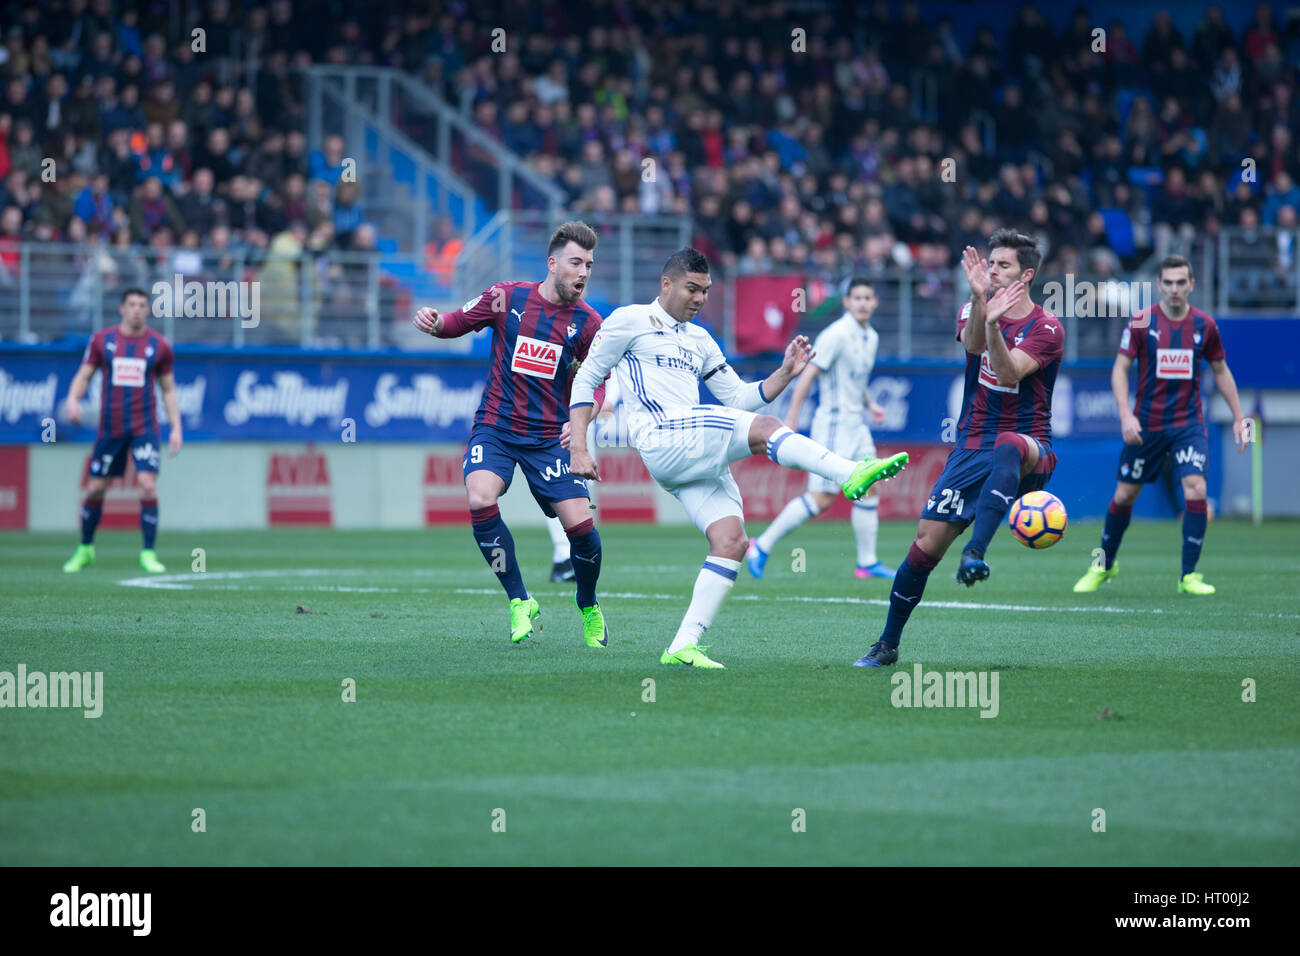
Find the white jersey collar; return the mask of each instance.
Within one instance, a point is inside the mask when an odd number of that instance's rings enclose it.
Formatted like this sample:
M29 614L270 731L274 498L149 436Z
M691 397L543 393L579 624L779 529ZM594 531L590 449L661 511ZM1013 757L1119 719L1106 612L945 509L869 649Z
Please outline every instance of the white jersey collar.
M689 324L684 322L680 322L669 314L663 308L656 297L650 305L650 310L652 315L657 317L674 327Z

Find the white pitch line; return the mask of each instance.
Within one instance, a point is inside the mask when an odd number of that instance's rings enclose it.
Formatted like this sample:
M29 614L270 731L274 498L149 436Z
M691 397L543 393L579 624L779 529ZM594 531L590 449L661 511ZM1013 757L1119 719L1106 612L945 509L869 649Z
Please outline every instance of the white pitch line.
M260 578L317 577L332 575L363 577L369 574L381 573L389 577L399 572L351 569L263 569L242 571L198 572L142 576L118 581L123 586L172 590L194 590L196 585L220 581L241 581ZM927 607L969 610L1122 614L1193 614L1190 610L1143 609L1108 606L1044 606L998 603L992 604L955 601L925 601ZM825 603L889 607L889 600L877 598L837 597L744 594L731 597L731 601L811 603ZM305 585L301 587L277 587L281 591L309 590L351 593L437 593L433 588L372 587L349 585ZM603 592L603 597L634 600L661 600L682 601L686 593ZM449 593L475 595L497 595L501 593L498 588L453 588ZM1243 616L1282 619L1300 619L1300 615L1277 613L1244 612ZM410 574L438 576L438 569L404 569ZM539 596L564 597L572 592L538 591ZM212 590L231 590L235 588L218 586Z
M1071 607L1006 604L990 604L950 601L924 601L924 607L1029 612L1058 612L1136 614L1191 614L1196 612L1181 610L1127 608L1107 606L1081 606ZM748 595L732 595L727 601L829 603L878 606L889 607L890 601L883 599L840 597L788 596ZM676 594L654 594L635 592L602 592L600 596L623 599L666 600L684 601L689 595L685 592ZM483 588L457 588L453 593L492 595L501 593L499 589ZM1300 615L1291 615L1272 613L1246 612L1244 616L1275 618L1300 619ZM566 597L572 592L536 591L535 595L549 597Z

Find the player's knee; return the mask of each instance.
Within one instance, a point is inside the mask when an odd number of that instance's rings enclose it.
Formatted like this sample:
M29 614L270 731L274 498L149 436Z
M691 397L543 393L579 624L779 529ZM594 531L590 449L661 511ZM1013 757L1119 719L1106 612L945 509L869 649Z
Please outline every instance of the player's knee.
M826 511L833 503L835 499L834 495L830 493L816 492L809 495L813 505L816 514L820 514ZM874 487L868 493L875 490Z
M1119 482L1117 486L1113 499L1115 504L1122 506L1128 506L1133 504L1138 498L1141 486L1135 484L1124 482Z
M748 541L743 528L738 530L730 529L717 531L709 536L710 546L710 552L717 556L738 561L744 558L748 545Z
M107 491L108 483L98 479L94 479L87 485L86 498L92 501L99 501L103 499Z
M150 473L141 472L137 474L137 480L144 497L154 497L156 493L156 477Z
M1207 493L1206 482L1204 478L1200 476L1191 476L1181 480L1185 498L1195 500L1204 499Z
M771 415L757 415L752 423L749 432L749 439L751 451L757 454L761 453L765 450L767 442L774 433L783 426L783 421Z

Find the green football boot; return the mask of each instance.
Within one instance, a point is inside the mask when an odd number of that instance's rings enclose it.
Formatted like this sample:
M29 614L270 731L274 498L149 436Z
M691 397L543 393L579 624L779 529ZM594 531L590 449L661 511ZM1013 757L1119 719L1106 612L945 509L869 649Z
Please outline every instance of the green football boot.
M1178 593L1183 593L1200 596L1212 595L1217 591L1214 587L1203 582L1202 572L1191 572L1182 576L1178 584Z
M520 643L535 632L541 634L542 626L540 619L540 608L538 603L532 596L525 599L511 599L510 604L510 620L511 642Z
M908 452L901 452L884 459L868 458L859 463L841 487L846 498L851 501L856 501L862 497L873 483L893 477L902 472L909 459Z
M156 552L152 549L145 549L140 552L140 564L141 568L148 572L157 574L165 572L165 566L160 563L157 557Z
M74 554L63 566L63 572L68 573L76 573L95 562L95 553L93 544L83 544L78 546Z
M584 640L588 647L606 647L608 640L608 630L600 606L596 604L588 608L577 607L583 619ZM577 606L577 598L575 594L575 606Z
M704 653L705 647L693 643L672 655L666 649L661 656L660 663L665 665L672 664L684 665L708 669L725 669L724 665L707 657Z
M1094 562L1086 573L1076 583L1073 588L1074 593L1092 593L1098 590L1101 584L1114 578L1118 572L1118 562L1113 563L1110 569L1105 569L1101 562Z

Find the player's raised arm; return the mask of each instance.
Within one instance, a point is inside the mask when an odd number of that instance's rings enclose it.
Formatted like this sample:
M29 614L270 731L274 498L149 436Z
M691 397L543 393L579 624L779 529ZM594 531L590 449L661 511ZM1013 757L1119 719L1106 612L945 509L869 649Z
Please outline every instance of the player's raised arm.
M1012 386L1061 355L1063 351L1063 332L1058 324L1046 318L1032 328L1020 346L1009 350L999 330L999 321L1004 314L1027 296L1027 287L1018 280L1010 286L999 290L987 304L986 332L985 336L990 365L1001 386Z
M967 246L964 251L962 264L971 288L971 296L965 324L961 330L960 339L966 351L977 355L982 353L987 348L985 328L987 295L990 285L988 262L980 257L973 247Z
M812 355L806 337L798 336L787 347L782 366L761 382L746 382L731 368L717 343L710 336L705 343L705 353L700 378L723 405L747 411L757 411L771 402L803 371Z
M442 315L436 308L424 307L418 310L412 320L413 327L424 333L439 338L454 338L490 325L507 312L510 290L506 285L499 283L486 290L480 295L463 304L461 308Z

